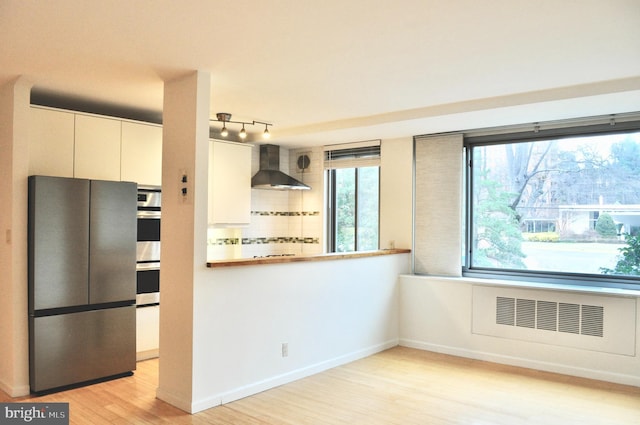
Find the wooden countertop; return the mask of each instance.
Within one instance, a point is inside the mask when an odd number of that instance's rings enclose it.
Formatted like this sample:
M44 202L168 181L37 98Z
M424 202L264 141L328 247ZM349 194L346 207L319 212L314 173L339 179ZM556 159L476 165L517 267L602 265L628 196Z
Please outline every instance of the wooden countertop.
M312 261L322 261L359 258L395 254L411 253L411 249L384 249L386 250L352 252L346 253L335 253L312 255L286 256L265 257L253 258L246 258L211 261L207 262L207 268L213 268L239 266L245 266L265 264L275 264L299 262Z

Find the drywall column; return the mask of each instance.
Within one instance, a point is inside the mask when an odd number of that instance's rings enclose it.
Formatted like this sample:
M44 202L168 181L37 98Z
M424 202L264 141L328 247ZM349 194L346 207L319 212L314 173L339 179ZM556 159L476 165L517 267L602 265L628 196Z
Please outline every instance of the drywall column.
M0 272L0 389L14 397L29 394L28 357L27 278L27 192L28 162L28 121L31 84L22 77L0 88Z
M413 137L382 140L381 147L380 192L380 232L379 243L381 249L392 248L412 248L412 206L413 189L411 184L413 177Z
M208 194L207 178L208 171L210 82L210 74L198 71L177 79L164 83L162 193L163 197L161 238L162 242L161 260L160 359L158 398L191 413L193 388L196 372L193 366L194 289L206 268L206 249Z

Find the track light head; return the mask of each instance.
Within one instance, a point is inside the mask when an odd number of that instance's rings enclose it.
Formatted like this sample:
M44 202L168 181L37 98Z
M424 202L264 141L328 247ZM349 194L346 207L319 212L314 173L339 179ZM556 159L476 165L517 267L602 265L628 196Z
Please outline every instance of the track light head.
M241 139L245 139L247 136L247 135L246 131L244 127L244 122L242 125L242 128L239 134L239 136Z
M216 117L218 121L227 122L231 120L231 116L233 116L229 113L220 112L222 113L216 113Z

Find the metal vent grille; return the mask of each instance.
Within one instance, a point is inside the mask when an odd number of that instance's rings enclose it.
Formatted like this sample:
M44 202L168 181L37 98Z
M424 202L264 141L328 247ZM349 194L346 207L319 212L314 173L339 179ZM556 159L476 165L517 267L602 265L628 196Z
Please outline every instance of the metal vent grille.
M637 322L638 312L637 297L617 296L585 293L570 291L542 290L535 288L515 288L502 285L479 285L473 285L472 296L472 316L471 325L473 334L532 343L539 343L557 347L568 347L583 350L632 356L637 356Z
M581 334L599 337L603 337L603 322L604 310L602 306L582 305Z
M500 297L496 297L496 324L559 332L585 335L597 337L603 337L604 307L600 306L586 305L527 299Z
M580 314L580 306L576 304L559 303L559 326L558 331L568 333L579 334L580 332L579 320Z
M530 328L535 328L536 310L536 304L535 300L523 299L516 299L516 326Z
M513 298L497 297L497 301L496 324L515 326L515 299Z
M554 302L544 301L537 301L537 329L547 330L552 331L556 331L558 322L558 303Z

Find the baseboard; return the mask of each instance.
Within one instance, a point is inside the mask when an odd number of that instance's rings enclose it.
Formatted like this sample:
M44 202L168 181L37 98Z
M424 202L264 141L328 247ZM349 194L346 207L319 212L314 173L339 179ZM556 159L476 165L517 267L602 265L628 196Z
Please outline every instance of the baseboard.
M26 396L30 394L30 387L27 383L27 385L12 386L1 380L0 381L0 389L8 395L13 398Z
M141 361L159 357L159 349L154 349L145 351L137 352L136 354L136 361Z
M399 339L399 345L401 346L456 356L496 363L567 375L633 386L640 387L640 376L631 375L576 367L563 364L546 362L519 357L508 356L499 354L428 343L421 341L406 339Z
M164 390L159 387L156 390L156 397L161 400L188 413L196 413L191 411L191 401L187 398L185 398Z
M396 338L389 341L347 354L301 368L257 382L222 393L210 396L192 403L191 408L191 413L196 413L219 405L224 404L285 384L295 381L320 372L369 356L393 347L397 346L399 342Z

